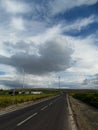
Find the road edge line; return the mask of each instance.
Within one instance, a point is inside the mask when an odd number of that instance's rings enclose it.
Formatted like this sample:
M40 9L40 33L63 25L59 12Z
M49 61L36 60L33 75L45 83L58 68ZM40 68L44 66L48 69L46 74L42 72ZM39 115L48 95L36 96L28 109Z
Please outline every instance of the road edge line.
M71 126L71 130L78 130L74 117L74 116L71 106L69 99L69 95L67 93L67 99L68 109L69 115L69 119Z

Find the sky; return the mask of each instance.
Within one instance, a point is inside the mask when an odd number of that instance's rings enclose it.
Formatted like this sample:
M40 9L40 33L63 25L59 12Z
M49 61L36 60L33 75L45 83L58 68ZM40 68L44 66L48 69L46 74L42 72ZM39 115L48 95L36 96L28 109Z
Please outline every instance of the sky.
M0 88L6 89L11 88L21 88L24 82L24 87L29 88L29 87L34 88L43 88L41 87L50 88L59 88L59 76L60 78L60 88L81 89L98 89L98 0L0 0Z

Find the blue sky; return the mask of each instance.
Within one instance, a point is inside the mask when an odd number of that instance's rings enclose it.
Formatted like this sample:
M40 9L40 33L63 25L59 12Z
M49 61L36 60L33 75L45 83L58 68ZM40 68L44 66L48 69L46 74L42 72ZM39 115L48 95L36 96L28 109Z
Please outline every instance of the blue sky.
M0 70L0 75L5 75L5 72L1 71Z
M10 88L16 86L21 86L22 82L23 75L25 74L25 86L36 87L58 87L58 76L61 76L62 87L69 88L93 88L93 89L97 88L97 82L98 78L96 75L98 72L98 12L98 0L76 0L68 0L70 1L64 0L1 0L0 3L0 87L6 88Z

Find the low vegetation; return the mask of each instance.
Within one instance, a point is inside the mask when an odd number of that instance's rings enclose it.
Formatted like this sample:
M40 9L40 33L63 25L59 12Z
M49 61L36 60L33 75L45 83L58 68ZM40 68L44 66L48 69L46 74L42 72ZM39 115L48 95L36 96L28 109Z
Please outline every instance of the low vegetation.
M97 108L98 108L98 92L85 92L83 93L71 93L71 95L75 98L80 100L88 104Z
M31 101L36 101L36 100L48 97L54 96L58 94L58 93L59 92L55 91L50 90L52 91L44 90L43 90L41 94L16 94L18 95L9 94L10 91L2 91L2 93L0 95L0 108L3 108L9 106L13 104L15 104Z

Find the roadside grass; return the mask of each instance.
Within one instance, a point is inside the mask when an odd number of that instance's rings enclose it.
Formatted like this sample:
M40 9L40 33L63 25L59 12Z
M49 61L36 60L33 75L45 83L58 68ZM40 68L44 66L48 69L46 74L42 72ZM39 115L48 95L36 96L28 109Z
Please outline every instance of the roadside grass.
M98 92L85 92L83 93L71 93L71 96L84 102L94 107L98 108Z
M37 94L35 95L13 95L15 96L7 95L0 95L0 108L2 108L12 105L14 101L14 104L23 103L23 102L32 101L36 101L36 100L48 97L54 96L57 94Z

